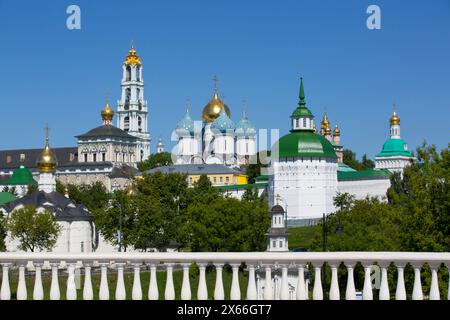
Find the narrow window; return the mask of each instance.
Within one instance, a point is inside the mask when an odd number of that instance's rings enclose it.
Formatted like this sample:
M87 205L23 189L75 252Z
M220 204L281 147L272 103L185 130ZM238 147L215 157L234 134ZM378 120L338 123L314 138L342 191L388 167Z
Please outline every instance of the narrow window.
M104 151L102 154L102 161L105 162L106 160L106 155Z
M88 154L84 154L84 162L88 162Z
M25 158L25 154L21 153L23 154L20 154L20 162L24 162Z
M274 239L273 243L273 247L276 248L276 241Z
M96 162L97 158L97 154L95 152L93 155L93 162Z

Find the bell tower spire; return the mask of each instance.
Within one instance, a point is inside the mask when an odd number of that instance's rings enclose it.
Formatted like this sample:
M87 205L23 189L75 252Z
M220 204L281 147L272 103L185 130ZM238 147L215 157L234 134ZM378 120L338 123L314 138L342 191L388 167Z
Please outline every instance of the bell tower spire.
M130 49L122 66L123 74L121 84L121 98L118 102L117 115L117 127L138 138L138 151L137 160L140 161L147 159L150 154L150 146L151 140L147 125L148 123L148 107L147 102L144 98L144 82L142 76L142 63L136 50L134 41L132 41Z

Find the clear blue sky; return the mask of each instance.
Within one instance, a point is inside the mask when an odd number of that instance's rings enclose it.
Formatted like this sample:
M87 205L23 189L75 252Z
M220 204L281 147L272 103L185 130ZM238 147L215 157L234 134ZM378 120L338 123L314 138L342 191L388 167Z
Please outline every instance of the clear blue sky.
M282 134L289 130L289 116L297 104L299 77L303 75L307 104L316 117L317 125L326 109L332 124L339 122L344 146L357 152L358 157L365 153L372 157L379 151L388 134L388 120L395 100L401 120L403 137L413 149L425 140L442 148L449 142L450 94L450 0L420 1L260 1L61 1L0 1L1 69L0 83L1 105L0 149L41 147L43 143L44 125L49 122L52 146L76 146L75 136L101 124L99 113L105 102L105 93L110 90L112 102L120 97L121 65L133 38L143 63L146 97L150 105L149 128L153 138L152 153L159 135L170 146L170 133L184 113L186 96L191 96L191 114L199 120L202 108L212 96L214 73L219 76L219 89L231 109L233 120L238 121L241 113L243 96L248 100L248 115L258 128L279 128ZM81 6L82 29L70 31L66 27L66 8L70 3ZM382 30L367 30L366 25L366 9L371 3L381 6Z

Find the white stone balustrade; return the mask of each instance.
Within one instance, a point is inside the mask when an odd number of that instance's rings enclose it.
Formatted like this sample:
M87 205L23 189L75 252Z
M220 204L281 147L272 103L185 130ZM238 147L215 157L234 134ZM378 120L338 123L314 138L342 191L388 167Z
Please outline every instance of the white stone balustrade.
M310 296L308 283L313 284L311 297L315 300L329 299L334 300L344 299L351 300L356 299L355 276L355 266L360 262L364 269L364 281L362 291L362 298L367 301L376 298L380 300L405 300L409 297L415 300L427 299L432 300L449 299L450 287L442 297L439 288L439 271L442 266L450 267L450 253L371 252L231 252L177 253L119 253L103 254L91 253L69 254L43 253L0 253L0 262L2 273L0 300L10 300L12 290L10 284L12 275L17 276L16 299L21 300L29 299L44 300L43 273L51 274L51 284L47 296L52 300L58 300L64 297L68 300L93 300L95 291L101 300L111 299L108 282L107 272L118 278L111 298L118 300L130 299L143 300L141 274L145 268L150 270L150 281L146 298L153 301L162 298L170 301L176 298L173 272L181 269L183 274L181 286L180 298L184 300L192 299L189 267L194 263L198 265L199 273L196 298L200 300L213 299L222 300L228 297L233 300L257 300L288 299L307 300ZM372 289L371 266L375 262L381 269L381 285L378 293ZM426 263L431 268L431 280L429 293L423 291L421 278L421 270ZM408 264L415 272L412 292L406 291L404 270ZM224 293L223 272L224 265L230 265L232 270L230 292ZM215 267L215 279L214 290L209 293L206 278L206 269L209 265ZM342 264L348 269L344 292L340 292L338 280L338 267ZM323 279L324 266L331 268L330 292L324 292ZM75 271L78 267L84 269L84 283L78 294L75 279ZM160 297L158 290L157 270L165 271L164 296ZM31 277L35 278L32 292L28 293L25 279L26 269L32 267ZM248 282L244 288L239 279L239 267L245 262ZM124 272L133 273L132 289L127 292L124 279ZM93 288L91 277L93 270L100 271L100 286ZM396 266L397 276L394 282L388 283L388 266ZM296 290L295 295L288 283L288 274L296 274ZM62 295L60 291L61 278L62 274L67 275L66 294ZM314 276L314 280L305 276L307 271ZM260 279L266 279L264 287L261 289Z

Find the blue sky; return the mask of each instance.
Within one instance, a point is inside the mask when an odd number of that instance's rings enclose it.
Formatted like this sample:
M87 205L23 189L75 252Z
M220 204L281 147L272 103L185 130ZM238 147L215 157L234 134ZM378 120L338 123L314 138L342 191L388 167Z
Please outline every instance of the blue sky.
M144 65L145 94L150 106L149 129L153 138L152 153L161 134L167 146L171 146L170 133L184 113L186 96L190 96L192 117L199 119L203 106L212 98L214 73L218 75L220 92L231 109L233 120L238 121L241 114L243 97L248 100L248 115L258 128L279 128L282 135L290 130L289 116L296 107L300 75L304 78L307 105L316 116L316 124L320 121L325 109L333 125L337 122L340 127L344 146L355 151L359 157L366 152L371 158L377 153L388 136L388 120L395 100L402 125L402 136L413 149L425 140L442 148L449 142L450 90L450 0L420 1L299 1L84 1L0 1L1 69L0 84L2 124L0 128L0 149L42 147L45 123L49 122L51 146L76 146L75 136L101 124L99 113L104 105L107 90L111 92L111 101L116 101L120 94L121 65L133 38ZM81 7L81 30L67 30L66 25L66 7L75 3ZM381 7L381 30L366 29L366 9L372 3Z

